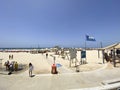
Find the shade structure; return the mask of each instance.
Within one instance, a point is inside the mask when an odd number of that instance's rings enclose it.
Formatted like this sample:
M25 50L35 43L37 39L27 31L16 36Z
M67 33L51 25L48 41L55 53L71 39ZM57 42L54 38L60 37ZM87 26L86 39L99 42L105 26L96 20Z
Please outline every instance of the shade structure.
M120 49L120 43L116 43L112 45L109 45L109 46L102 48L105 49Z

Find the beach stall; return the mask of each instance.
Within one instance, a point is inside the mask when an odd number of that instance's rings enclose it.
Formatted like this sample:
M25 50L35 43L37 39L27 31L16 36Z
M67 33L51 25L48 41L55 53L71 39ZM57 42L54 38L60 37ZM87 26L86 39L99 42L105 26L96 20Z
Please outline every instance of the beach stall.
M103 48L107 54L105 55L109 55L108 56L111 60L112 62L113 60L114 67L116 67L116 63L118 62L116 62L117 60L120 64L120 43L115 43L115 44L108 46L104 48Z

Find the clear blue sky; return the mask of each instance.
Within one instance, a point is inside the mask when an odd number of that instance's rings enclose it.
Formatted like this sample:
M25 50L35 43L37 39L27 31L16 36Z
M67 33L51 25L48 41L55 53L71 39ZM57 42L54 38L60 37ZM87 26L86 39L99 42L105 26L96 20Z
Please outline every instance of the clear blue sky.
M53 46L58 45L63 46L80 47L84 46L85 40L85 35L87 34L91 36L95 36L96 42L87 42L88 47L89 46L98 47L100 46L100 42L103 42L103 46L104 46L115 43L120 41L120 0L0 0L0 47L37 47L38 45L44 47L49 46Z

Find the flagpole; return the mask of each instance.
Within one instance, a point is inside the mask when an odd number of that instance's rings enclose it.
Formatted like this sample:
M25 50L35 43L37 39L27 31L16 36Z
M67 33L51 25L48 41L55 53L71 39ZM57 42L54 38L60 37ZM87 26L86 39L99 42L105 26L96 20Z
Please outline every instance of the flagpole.
M100 58L100 50L101 48L102 50L102 42L100 42L100 47L97 47L100 48L100 49L98 49L98 58Z
M86 50L86 44L87 36L86 34L85 43L85 52Z
M100 48L104 47L102 46L102 42L100 42Z
M85 41L85 52L86 50L86 39Z
M86 43L86 38L85 41L85 55L86 53L86 48L87 44ZM86 60L86 56L85 59L86 63L87 61Z
M100 48L101 46L102 52L102 53L103 65L105 63L104 58L104 50L102 48L103 48L103 44L104 43L100 42Z

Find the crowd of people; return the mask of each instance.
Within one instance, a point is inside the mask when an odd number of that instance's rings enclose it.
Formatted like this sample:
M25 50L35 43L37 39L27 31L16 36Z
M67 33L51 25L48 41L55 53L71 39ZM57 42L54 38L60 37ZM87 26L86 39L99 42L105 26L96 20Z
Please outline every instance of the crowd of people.
M4 66L6 66L6 71L10 71L9 72L8 74L12 74L13 71L18 71L18 63L14 61L10 62L9 60L5 62ZM29 76L32 77L33 66L32 63L29 63Z
M18 63L14 61L10 61L12 62L8 61L10 60L13 59L13 55L9 55L9 60L8 59L4 64L5 68L6 66L6 71L10 71L9 72L8 74L12 74L13 71L18 71ZM33 75L32 76L33 66L31 62L29 64L29 76L32 77ZM48 53L46 53L46 60L48 57Z
M4 66L6 66L6 70L10 71L8 72L11 73L14 71L18 71L18 63L14 61L10 62L9 61L9 60L5 62Z

